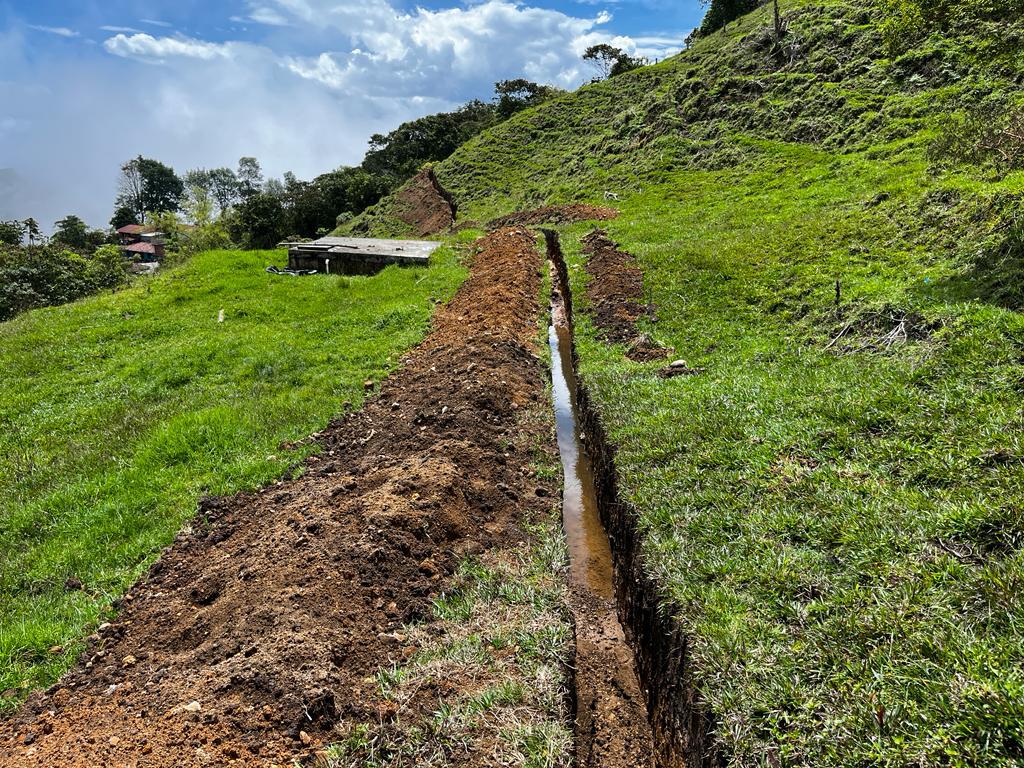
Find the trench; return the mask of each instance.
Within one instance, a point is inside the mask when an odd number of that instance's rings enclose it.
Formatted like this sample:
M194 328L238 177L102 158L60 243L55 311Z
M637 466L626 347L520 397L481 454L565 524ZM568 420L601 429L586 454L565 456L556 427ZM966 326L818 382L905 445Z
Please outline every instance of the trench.
M586 768L624 765L663 768L716 768L726 762L714 739L714 719L705 707L689 672L687 638L673 619L662 594L643 567L636 511L619 499L614 463L614 452L587 391L579 380L573 336L573 307L568 272L556 231L544 230L552 276L551 315L549 342L552 358L552 392L557 437L564 473L563 524L570 557L569 586L585 608L577 610L576 709L577 767ZM635 703L616 700L624 684L617 673L636 680L643 709L630 717L643 716L646 728L631 727L633 743L620 744L617 751L625 761L608 754L594 754L595 724L585 707L628 709ZM606 638L615 648L596 660L598 664L616 663L629 669L604 670L616 689L603 704L592 700L610 694L586 679L586 631L580 627L596 622L604 627ZM616 733L610 738L631 741L630 733ZM647 747L634 741L647 738ZM613 729L622 727L622 722L610 724Z

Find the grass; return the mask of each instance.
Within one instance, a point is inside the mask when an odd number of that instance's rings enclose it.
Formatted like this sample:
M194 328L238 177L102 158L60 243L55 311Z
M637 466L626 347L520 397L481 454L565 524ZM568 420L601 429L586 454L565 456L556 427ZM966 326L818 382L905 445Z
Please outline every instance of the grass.
M48 685L73 662L85 634L111 612L111 603L135 580L194 512L199 496L259 487L293 471L310 448L288 449L281 446L323 428L331 417L362 403L365 379L380 380L427 331L434 300L447 300L465 274L450 248L441 248L428 269L391 267L372 277L319 276L300 279L268 275L263 267L283 259L278 252L214 252L198 255L187 264L112 295L97 296L67 306L33 311L0 327L0 607L0 711L14 707L32 687Z
M435 169L459 202L461 218L482 221L518 208L619 195L623 216L606 227L641 262L660 321L644 329L704 374L667 380L656 377L657 364L636 364L602 341L587 317L578 225L563 232L578 309L577 343L583 375L617 450L620 489L639 515L646 561L670 610L689 633L693 679L716 720L716 738L730 766L1013 766L1024 760L1024 444L1024 347L1020 219L1024 204L1024 176L928 155L949 126L948 114L1019 100L1021 20L1013 17L925 30L893 51L885 6L863 1L783 2L795 49L782 60L770 52L769 9L761 9L671 60L569 94L480 135ZM902 319L909 339L884 343Z

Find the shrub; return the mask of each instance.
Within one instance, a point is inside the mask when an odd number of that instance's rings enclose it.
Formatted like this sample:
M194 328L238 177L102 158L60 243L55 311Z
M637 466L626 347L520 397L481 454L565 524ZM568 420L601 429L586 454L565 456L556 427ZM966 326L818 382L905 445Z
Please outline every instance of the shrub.
M0 321L9 319L19 313L33 308L67 303L104 288L114 288L126 282L127 278L120 252L116 246L107 245L100 247L92 257L87 258L55 245L49 244L29 247L5 247L0 250Z
M929 148L929 158L934 162L948 162L977 165L989 165L1001 174L1024 169L1024 110L1003 107L989 108L971 113L943 117L943 127L939 135Z

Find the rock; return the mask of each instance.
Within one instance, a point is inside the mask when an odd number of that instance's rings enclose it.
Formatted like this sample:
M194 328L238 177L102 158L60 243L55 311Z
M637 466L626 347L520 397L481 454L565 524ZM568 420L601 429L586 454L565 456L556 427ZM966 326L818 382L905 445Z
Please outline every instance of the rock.
M299 731L299 739L303 745L309 745L312 741L312 739L307 732L303 731Z
M117 746L120 742L120 738L116 736L111 736L109 739L109 744L112 746Z
M64 652L64 648L60 645L56 645L49 648L48 652L52 655L59 655Z
M184 711L195 713L200 712L202 708L200 702L196 701L193 701L183 707Z
M683 359L677 359L669 364L668 368L689 368L687 361Z
M137 662L136 656L130 655L126 655L122 660L123 666L129 667L134 666Z

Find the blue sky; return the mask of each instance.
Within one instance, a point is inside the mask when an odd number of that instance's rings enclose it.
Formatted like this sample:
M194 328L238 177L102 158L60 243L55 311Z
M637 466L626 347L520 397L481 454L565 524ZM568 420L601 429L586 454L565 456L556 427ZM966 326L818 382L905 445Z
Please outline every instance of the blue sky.
M592 75L578 55L589 44L608 41L636 54L659 58L676 53L703 13L698 0L549 0L515 1L393 0L89 0L0 0L0 219L33 215L46 224L67 213L77 213L95 225L104 225L111 212L119 164L140 153L163 160L182 172L192 167L234 165L240 155L257 155L269 175L291 170L304 178L361 159L368 136L416 116L453 107L471 98L488 98L495 80L521 76L571 89Z

